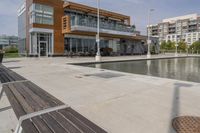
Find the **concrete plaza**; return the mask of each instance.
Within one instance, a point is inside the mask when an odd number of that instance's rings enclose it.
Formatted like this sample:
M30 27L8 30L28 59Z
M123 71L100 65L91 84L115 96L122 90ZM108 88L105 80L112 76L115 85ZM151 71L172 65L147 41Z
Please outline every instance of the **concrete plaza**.
M28 79L36 84L70 106L83 115L110 133L174 133L171 124L172 119L177 116L187 115L200 116L200 107L199 103L200 99L200 84L198 83L188 82L162 78L140 75L119 72L107 70L103 70L98 68L91 68L71 65L66 63L90 62L94 60L94 58L75 58L57 57L55 58L21 58L4 60L4 65L8 67L15 67L14 71ZM0 103L0 133L11 133L17 124L17 120L12 109L4 108L10 106L5 95ZM105 57L103 61L122 60L143 59L147 56L126 56L124 57ZM112 74L121 75L119 76L110 78L106 78L97 76L87 76L89 75L108 74ZM153 56L153 58L160 58L160 56ZM167 57L163 55L162 58Z

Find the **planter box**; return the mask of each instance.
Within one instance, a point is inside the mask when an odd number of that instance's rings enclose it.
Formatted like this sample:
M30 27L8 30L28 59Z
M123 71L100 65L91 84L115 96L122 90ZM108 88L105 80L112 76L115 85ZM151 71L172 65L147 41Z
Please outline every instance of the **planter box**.
M0 53L0 65L2 63L4 54L2 53Z

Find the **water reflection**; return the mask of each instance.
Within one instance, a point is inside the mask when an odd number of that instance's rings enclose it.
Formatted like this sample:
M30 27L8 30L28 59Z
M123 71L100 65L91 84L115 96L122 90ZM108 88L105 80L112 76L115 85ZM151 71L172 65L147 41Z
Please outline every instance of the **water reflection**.
M89 67L93 67L106 69L119 71L131 73L147 75L156 76L160 77L167 78L182 80L187 81L200 82L200 58L177 58L175 59L163 59L155 60L139 61L119 62L112 63L94 64L88 65Z
M99 64L95 64L95 68L101 69L101 66L103 65Z
M150 69L151 65L151 60L147 60L147 75L151 75Z

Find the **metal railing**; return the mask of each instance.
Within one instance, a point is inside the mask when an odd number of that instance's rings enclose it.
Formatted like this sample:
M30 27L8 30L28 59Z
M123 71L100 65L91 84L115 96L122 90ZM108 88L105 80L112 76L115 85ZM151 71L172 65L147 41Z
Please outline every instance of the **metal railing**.
M115 23L109 21L101 20L100 21L100 28L103 29L113 30L117 31L126 32L134 33L135 32L135 28L128 25ZM95 28L97 28L97 23L95 19L88 18L84 17L77 16L73 18L70 18L75 20L72 20L71 26L75 26L76 25L88 27Z

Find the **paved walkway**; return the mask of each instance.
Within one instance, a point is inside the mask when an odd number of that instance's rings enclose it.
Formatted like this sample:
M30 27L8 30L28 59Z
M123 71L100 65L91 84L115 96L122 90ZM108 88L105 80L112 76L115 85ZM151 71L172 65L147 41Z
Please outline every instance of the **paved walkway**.
M8 67L13 67L13 70L17 72L26 78L32 81L59 99L67 104L69 104L80 113L106 130L111 133L175 133L171 127L171 119L176 116L185 115L189 115L200 116L200 107L199 103L200 99L200 84L196 83L173 80L147 76L98 69L70 65L66 63L88 62L94 59L92 58L71 58L60 57L56 58L26 58L7 60L3 63ZM5 96L3 102L1 100L0 109L0 132L5 133L10 132L15 126L17 122L12 110L1 111L1 108L9 105ZM104 61L113 60L121 60L140 59L147 58L144 56L128 56L126 57L110 57L104 58ZM104 78L97 76L87 76L92 74L97 75L102 74L110 74L121 75L118 77L108 78ZM155 59L158 56L154 56Z

